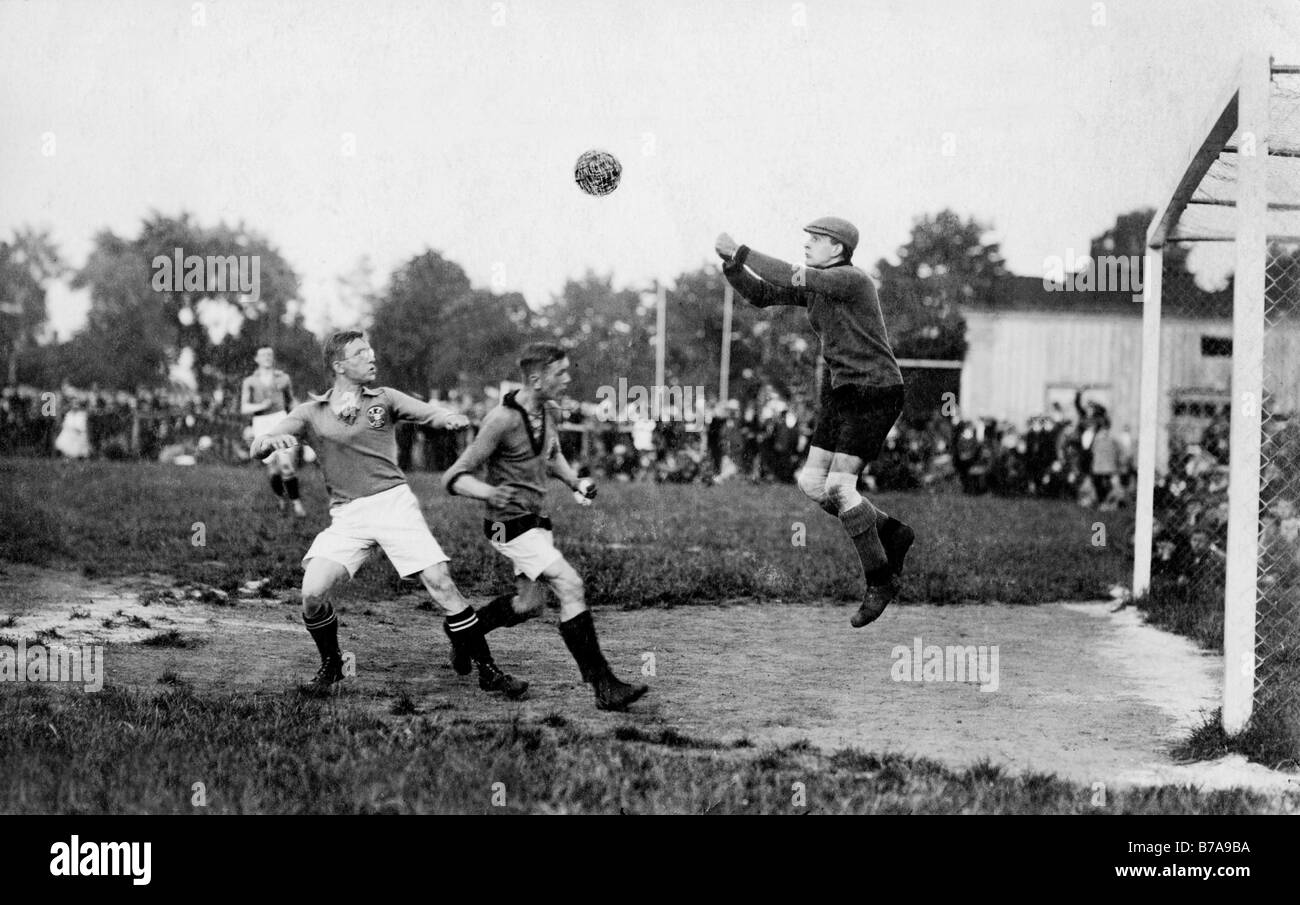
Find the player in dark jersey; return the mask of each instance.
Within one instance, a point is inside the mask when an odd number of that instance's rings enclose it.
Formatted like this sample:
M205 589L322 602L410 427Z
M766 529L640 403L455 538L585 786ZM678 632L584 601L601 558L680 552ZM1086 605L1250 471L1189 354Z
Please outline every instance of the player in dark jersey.
M559 599L561 635L579 667L583 680L592 685L599 709L621 710L645 694L648 687L625 684L615 676L601 651L591 614L585 602L583 580L554 545L551 522L543 510L547 477L556 477L572 490L580 503L589 506L596 493L593 481L579 477L559 449L557 399L570 381L569 360L564 348L536 342L525 349L519 361L525 388L505 396L501 404L487 414L475 439L445 474L442 482L450 493L472 497L487 503L484 530L493 547L512 561L516 575L516 593L500 596L477 612L484 633L498 627L515 625L539 613L546 599L544 586L549 586ZM464 654L453 639L453 662L461 672L467 670ZM473 473L485 468L484 481Z
M805 264L797 267L738 244L726 233L719 235L714 247L724 262L723 273L737 291L755 306L792 305L807 308L810 323L821 340L822 384L817 421L807 460L797 478L800 489L829 513L838 517L858 552L867 586L863 602L850 621L855 628L873 622L899 593L898 576L915 535L910 527L878 509L858 492L860 476L867 464L877 458L889 431L903 410L904 388L900 370L893 354L872 278L850 262L860 234L852 224L840 218L823 217L806 226Z

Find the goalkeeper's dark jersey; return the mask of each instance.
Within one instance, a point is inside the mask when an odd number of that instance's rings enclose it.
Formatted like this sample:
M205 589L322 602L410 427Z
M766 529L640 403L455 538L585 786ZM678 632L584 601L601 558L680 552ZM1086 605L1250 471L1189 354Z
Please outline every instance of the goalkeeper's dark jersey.
M846 262L823 268L795 266L741 246L733 260L724 265L724 274L735 289L755 306L792 305L806 308L811 325L821 341L821 353L834 387L848 385L887 387L902 385L903 379L891 347L874 283L864 271Z

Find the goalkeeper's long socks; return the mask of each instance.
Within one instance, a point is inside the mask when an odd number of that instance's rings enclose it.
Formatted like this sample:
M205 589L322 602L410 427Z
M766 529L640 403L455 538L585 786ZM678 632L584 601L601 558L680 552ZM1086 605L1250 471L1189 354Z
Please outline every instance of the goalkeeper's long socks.
M297 476L287 478L283 479L283 485L288 497L290 501L295 501L299 499L299 481Z
M868 500L863 499L857 505L840 513L839 517L859 556L864 575L869 581L874 572L883 566L887 566L888 558L877 531L876 510Z
M327 603L313 616L304 615L304 622L319 651L322 661L341 658L337 637L338 621L331 604Z
M877 524L878 533L887 555L889 569L895 574L901 574L905 557L913 542L915 536L913 530L909 526L890 516Z
M270 477L270 484L274 494L278 497L283 497L285 492L285 485L282 477L278 472Z

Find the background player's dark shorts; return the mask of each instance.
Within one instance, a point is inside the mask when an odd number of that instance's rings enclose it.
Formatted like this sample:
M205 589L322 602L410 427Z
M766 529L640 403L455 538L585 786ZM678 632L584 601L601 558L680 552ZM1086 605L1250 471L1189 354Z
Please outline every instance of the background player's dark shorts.
M872 387L846 385L832 389L828 379L823 384L816 426L810 444L829 451L851 454L869 462L875 460L879 455L889 431L903 411L905 391L903 385L884 387Z

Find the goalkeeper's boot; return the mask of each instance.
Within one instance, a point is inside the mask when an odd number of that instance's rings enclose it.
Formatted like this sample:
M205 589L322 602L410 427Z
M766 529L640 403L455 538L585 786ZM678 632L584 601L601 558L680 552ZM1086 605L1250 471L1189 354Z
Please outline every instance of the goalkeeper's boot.
M489 692L499 692L509 699L517 699L522 697L528 689L528 682L517 679L501 670L494 662L488 661L478 663L479 686L481 690Z
M326 693L330 687L344 678L341 656L336 655L323 658L320 666L316 674L306 687L311 693Z
M851 625L856 628L864 627L879 618L889 603L897 597L899 586L896 576L891 575L885 584L868 585L862 604L851 618Z

